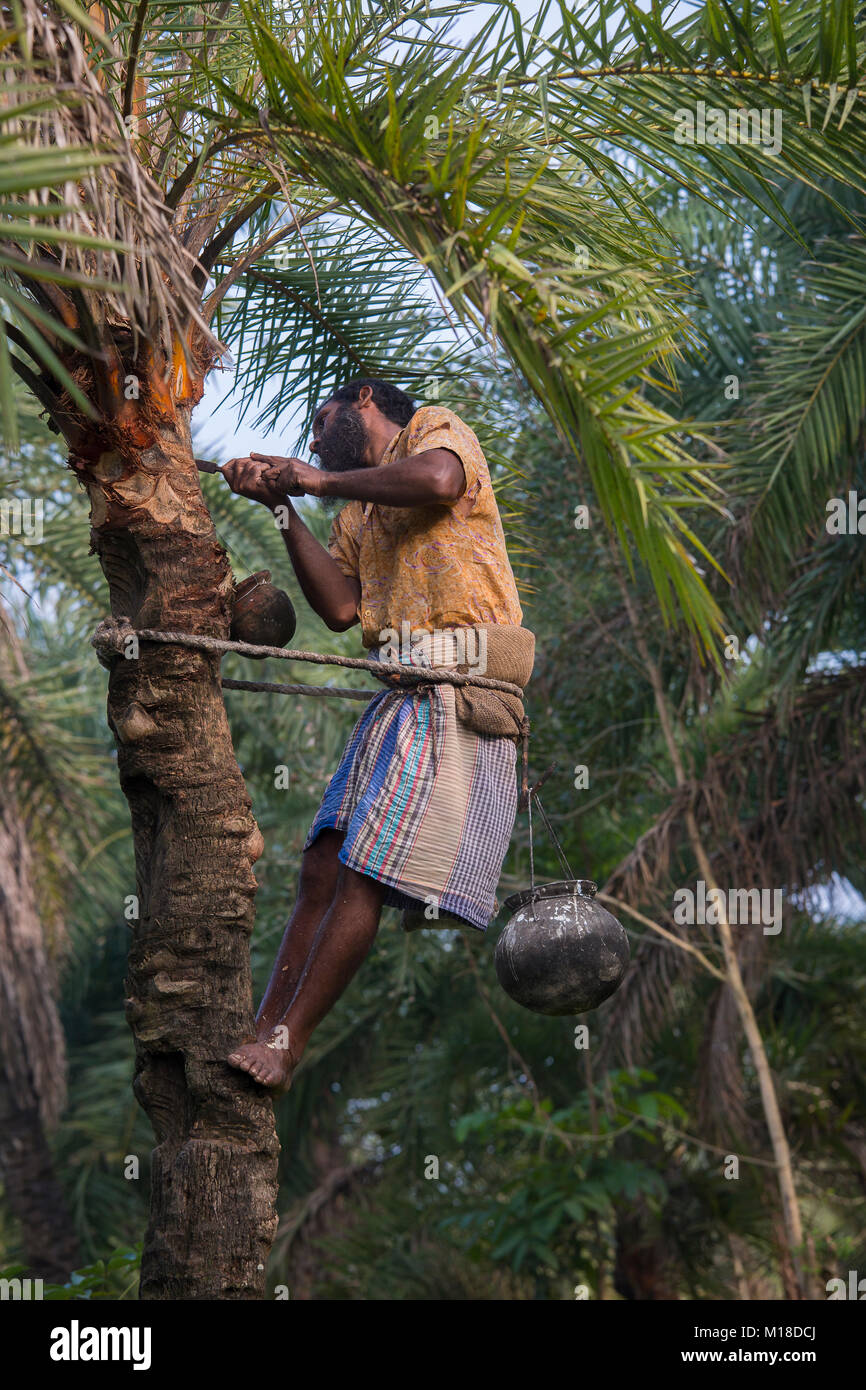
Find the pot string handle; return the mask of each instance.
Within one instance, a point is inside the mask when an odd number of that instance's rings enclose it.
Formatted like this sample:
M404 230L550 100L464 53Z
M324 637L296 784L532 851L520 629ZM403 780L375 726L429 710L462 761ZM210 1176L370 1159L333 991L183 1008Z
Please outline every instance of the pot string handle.
M532 795L529 793L527 802L529 843L530 871L530 889L534 894L535 884L534 861L532 818Z
M556 762L552 763L534 786L530 788L528 763L530 732L530 720L524 716L520 729L522 749L522 770L520 803L524 804L528 814L530 869L530 888L534 893L535 885L533 834L532 821L532 801L534 796L544 824L554 845L560 864L564 871L568 880L574 881L574 877L563 848L544 809L539 796L540 787L556 767Z
M554 845L560 864L563 869L568 880L573 881L575 877L568 862L565 852L542 804L538 793L534 792L530 797L530 803L533 795L534 795L540 815ZM530 846L531 844L531 811L530 813Z

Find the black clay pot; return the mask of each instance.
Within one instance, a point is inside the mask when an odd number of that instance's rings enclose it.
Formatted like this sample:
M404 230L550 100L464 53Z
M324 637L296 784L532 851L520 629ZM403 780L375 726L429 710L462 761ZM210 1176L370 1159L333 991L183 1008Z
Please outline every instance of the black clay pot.
M266 570L253 574L239 584L235 593L230 634L231 640L257 645L280 647L286 646L294 634L296 626L296 615L289 596L270 582L270 572Z
M507 898L503 907L513 914L498 939L495 951L495 966L500 985L514 1001L533 1012L552 1016L573 1015L593 1010L614 993L623 979L630 957L627 934L618 920L593 899L598 885L588 880L565 880L542 885Z

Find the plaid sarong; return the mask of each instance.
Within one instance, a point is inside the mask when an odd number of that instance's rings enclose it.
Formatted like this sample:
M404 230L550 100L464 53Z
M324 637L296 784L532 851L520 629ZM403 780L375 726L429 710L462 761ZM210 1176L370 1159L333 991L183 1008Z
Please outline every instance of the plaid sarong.
M331 827L346 832L338 857L344 864L387 885L383 903L427 916L421 925L437 926L436 915L452 917L483 931L498 909L495 892L514 825L517 804L516 745L511 739L478 734L457 721L453 686L438 685L407 693L406 687L389 689L374 698L356 724L305 841L306 850L323 828Z

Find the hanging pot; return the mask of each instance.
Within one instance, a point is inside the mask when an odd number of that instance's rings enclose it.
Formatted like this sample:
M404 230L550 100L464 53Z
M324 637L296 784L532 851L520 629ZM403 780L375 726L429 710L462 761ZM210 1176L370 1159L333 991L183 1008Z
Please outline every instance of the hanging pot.
M295 610L287 594L272 584L270 571L255 572L236 587L230 632L231 640L266 646L285 647L294 635L296 624Z
M517 1003L534 1012L550 1016L573 1015L594 1010L618 989L630 960L627 934L618 920L593 899L598 887L592 881L569 879L536 886L507 898L503 907L512 914L498 940L495 951L495 969L502 988Z
M528 725L524 740L524 802L529 821L530 888L507 899L504 906L512 915L496 943L495 966L501 987L514 1000L531 1011L550 1016L572 1015L593 1010L616 991L624 976L630 957L627 935L621 924L595 900L596 883L574 878L564 850L537 792L557 764L553 763L532 789L528 784ZM553 844L566 878L539 886L535 884L532 820L533 802L537 808Z

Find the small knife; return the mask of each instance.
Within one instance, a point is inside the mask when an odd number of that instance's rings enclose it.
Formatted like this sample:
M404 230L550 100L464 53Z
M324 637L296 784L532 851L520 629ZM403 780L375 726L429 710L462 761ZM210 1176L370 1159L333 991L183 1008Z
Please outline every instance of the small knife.
M218 464L214 461L205 459L195 458L194 461L199 471L212 474L220 473L223 466Z

